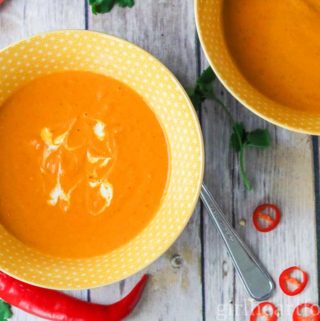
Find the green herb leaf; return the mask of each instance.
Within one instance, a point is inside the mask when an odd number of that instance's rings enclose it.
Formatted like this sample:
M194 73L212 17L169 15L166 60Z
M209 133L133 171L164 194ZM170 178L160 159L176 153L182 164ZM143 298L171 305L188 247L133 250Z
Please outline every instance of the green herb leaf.
M202 102L203 102L205 98L203 98L201 94L200 94L195 90L190 90L189 89L188 94L190 98L192 103L196 110L199 110Z
M201 107L201 103L207 99L211 99L215 101L217 105L221 107L225 111L228 116L232 126L232 133L230 139L230 145L239 155L239 173L242 181L246 188L246 189L251 190L252 186L246 172L245 152L247 148L268 148L271 144L271 140L270 135L267 129L257 129L250 132L246 131L245 124L235 121L227 106L215 94L213 85L216 78L216 76L210 67L205 70L197 80L195 88L189 91L190 98L196 110L197 110Z
M213 82L216 78L216 75L214 73L212 68L210 67L209 67L203 71L201 75L198 79L198 83L209 83Z
M11 306L5 302L1 300L0 301L0 321L5 321L10 318L11 318L13 314L11 310Z
M92 12L95 14L102 13L106 13L111 11L115 3L115 0L89 0L90 6L91 4Z
M213 71L211 67L209 67L205 70L204 70L200 77L198 78L196 86L197 89L204 99L209 98L209 99L215 97L215 95L213 86L215 79L216 81L216 76Z
M201 106L201 103L207 99L211 99L215 97L213 85L216 78L216 77L211 67L209 67L205 70L204 70L198 79L196 83L196 87L191 90L189 90L189 96L196 110L199 110Z
M102 13L106 13L111 11L115 4L117 4L122 7L133 7L135 3L134 0L89 0L89 4L91 5L92 11L95 14Z
M134 0L117 0L117 4L121 7L130 7L130 8L134 6L135 3Z
M266 148L270 146L271 144L271 140L269 132L267 129L257 129L253 131L249 133L248 132L247 138L248 146L251 147L262 148Z

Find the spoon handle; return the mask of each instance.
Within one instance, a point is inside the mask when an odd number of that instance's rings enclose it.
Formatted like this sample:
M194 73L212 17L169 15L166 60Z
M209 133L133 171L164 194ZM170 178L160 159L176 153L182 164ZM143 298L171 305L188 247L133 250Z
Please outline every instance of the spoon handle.
M203 202L222 237L226 245L235 267L250 297L257 301L262 301L268 299L271 295L275 286L274 282L271 277L259 261L255 257L250 250L231 226L206 186L202 185L201 193L200 196Z

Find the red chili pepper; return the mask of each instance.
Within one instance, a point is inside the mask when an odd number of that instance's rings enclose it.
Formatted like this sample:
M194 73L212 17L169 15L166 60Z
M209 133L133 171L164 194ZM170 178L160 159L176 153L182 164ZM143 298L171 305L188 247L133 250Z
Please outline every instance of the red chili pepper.
M0 6L4 1L6 0L0 0Z
M138 283L128 295L116 303L109 305L103 305L86 302L76 299L57 291L37 287L17 280L1 272L0 273L0 298L8 303L36 316L46 319L56 321L120 321L132 312L139 301L143 292L145 286L148 279L148 275L144 275Z
M313 304L307 303L303 303L296 307L293 313L293 321L319 321L320 319L320 311L318 306ZM307 313L302 314L302 310L308 311L310 313L306 314Z
M278 317L278 310L276 306L272 303L268 302L263 302L261 303L255 307L251 314L250 319L250 321L257 321L259 317L264 317L265 321L277 321Z
M308 282L309 278L307 273L298 267L296 265L285 270L280 274L279 281L280 288L281 288L283 292L289 296L294 296L302 292L305 288ZM300 272L302 277L302 280L292 276L293 272L297 272L296 271ZM292 289L288 288L290 284L294 288Z
M253 223L256 229L261 232L269 232L275 228L279 224L281 216L280 209L279 211L278 207L273 204L262 204L256 208L253 214ZM269 209L273 211L274 213L274 217L264 212L268 209ZM263 221L267 224L263 226L261 221Z

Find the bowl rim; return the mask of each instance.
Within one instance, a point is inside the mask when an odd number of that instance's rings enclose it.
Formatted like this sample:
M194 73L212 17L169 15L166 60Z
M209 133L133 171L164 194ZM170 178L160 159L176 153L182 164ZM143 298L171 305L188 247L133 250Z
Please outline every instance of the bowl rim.
M217 67L210 55L208 50L202 33L202 29L200 25L200 19L199 12L200 4L201 0L194 0L194 11L196 26L200 42L202 48L206 58L213 70L219 80L222 84L233 97L242 105L256 115L262 119L272 124L287 130L298 133L302 134L315 135L320 135L320 131L312 130L307 130L300 127L296 127L289 124L285 124L269 116L258 111L252 106L245 102L243 98L236 92L230 88L224 79L223 75L219 72Z
M179 230L165 249L154 256L146 263L142 265L132 273L132 271L116 278L109 282L103 281L94 285L74 287L73 288L61 286L52 286L40 281L39 282L29 281L20 276L18 276L2 267L0 261L0 270L16 279L32 285L44 288L63 291L81 290L92 289L113 284L126 279L135 275L151 265L161 257L177 240L181 235L190 221L200 197L200 192L204 177L205 163L205 154L203 134L198 116L189 96L180 82L171 70L158 58L143 48L136 44L120 37L108 34L109 33L82 29L56 29L48 31L36 33L28 37L23 38L6 46L0 50L0 54L1 54L8 49L16 46L26 41L30 41L35 38L52 34L56 34L70 32L79 32L84 34L88 34L92 36L97 34L106 38L107 39L121 42L131 46L139 50L144 54L150 57L162 67L177 87L185 99L186 104L191 114L200 146L200 153L199 157L200 165L199 171L200 171L196 190L190 209L186 212L184 224L182 224ZM90 257L85 259L90 260Z

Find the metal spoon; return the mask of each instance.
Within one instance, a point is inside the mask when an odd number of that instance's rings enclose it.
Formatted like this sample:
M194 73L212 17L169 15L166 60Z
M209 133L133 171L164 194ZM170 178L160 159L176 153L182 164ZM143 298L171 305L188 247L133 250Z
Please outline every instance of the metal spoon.
M252 253L236 232L231 226L206 186L202 185L201 193L200 196L204 204L209 212L211 217L222 237L226 245L235 267L250 297L257 301L261 301L269 299L275 287L274 281L266 270L258 260Z

